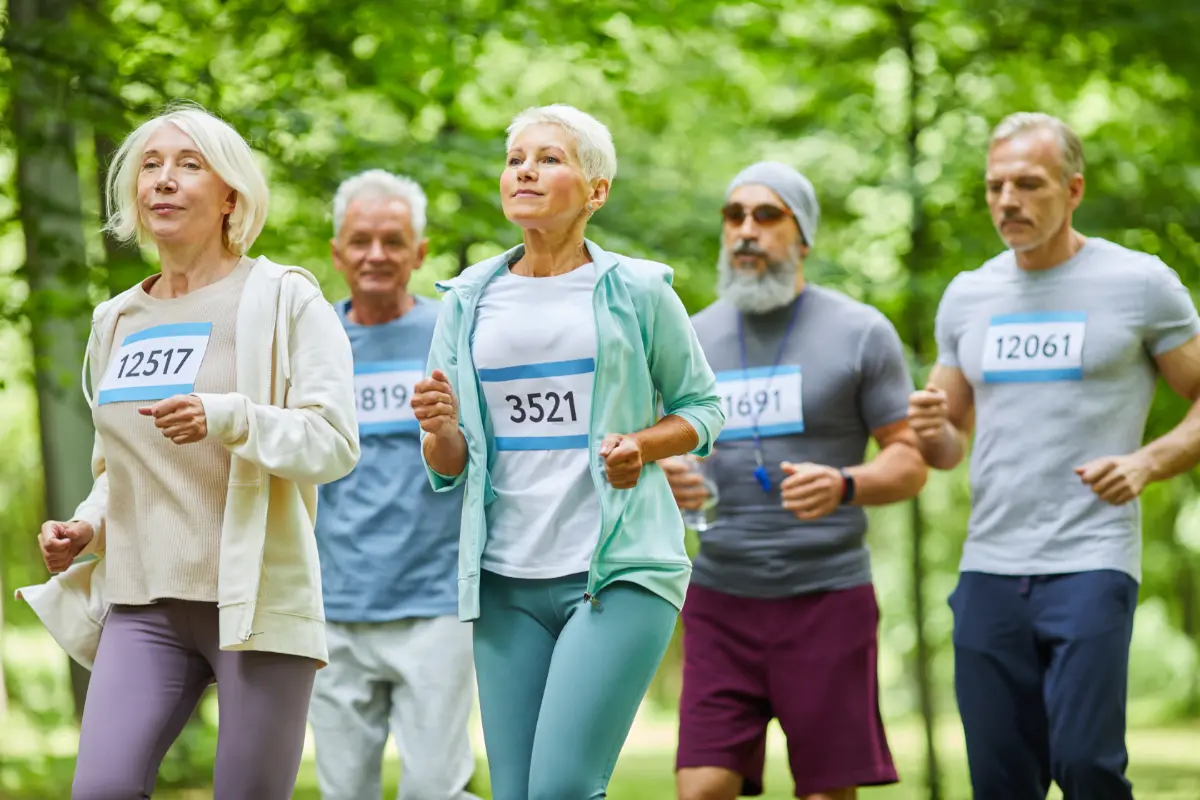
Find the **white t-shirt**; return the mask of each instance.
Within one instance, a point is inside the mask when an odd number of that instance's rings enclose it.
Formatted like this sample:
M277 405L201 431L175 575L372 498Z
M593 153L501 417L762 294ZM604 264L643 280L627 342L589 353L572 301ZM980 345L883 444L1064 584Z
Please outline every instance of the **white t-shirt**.
M563 275L537 278L518 276L507 270L489 283L478 305L472 340L472 355L490 419L497 457L490 478L497 497L487 508L488 537L481 561L482 568L511 578L556 578L587 571L600 533L600 504L589 468L589 435L597 342L592 302L597 271L591 262Z

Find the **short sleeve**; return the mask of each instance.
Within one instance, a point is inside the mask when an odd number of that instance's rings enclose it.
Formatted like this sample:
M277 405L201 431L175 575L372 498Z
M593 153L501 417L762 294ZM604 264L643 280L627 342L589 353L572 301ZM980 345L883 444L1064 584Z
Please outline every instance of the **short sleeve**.
M954 303L950 299L954 285L954 281L950 282L939 303L935 319L935 339L937 347L937 363L952 368L961 369L957 351L959 333L951 315L951 309Z
M1147 273L1144 308L1146 315L1143 335L1146 348L1154 357L1181 346L1200 332L1200 317L1190 294L1175 271L1159 260L1155 258Z
M863 338L859 358L862 380L859 393L859 411L864 422L871 431L906 418L908 409L909 396L915 390L900 337L889 320L881 316L869 329Z

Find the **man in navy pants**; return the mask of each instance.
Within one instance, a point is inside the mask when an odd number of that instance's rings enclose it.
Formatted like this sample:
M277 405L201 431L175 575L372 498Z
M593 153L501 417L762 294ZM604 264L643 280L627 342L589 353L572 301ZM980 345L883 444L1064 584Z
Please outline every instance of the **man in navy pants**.
M1157 258L1073 230L1071 216L1084 196L1083 153L1079 139L1063 122L1043 114L1015 114L998 125L989 148L986 178L988 205L1007 250L975 270L961 273L948 286L937 313L938 362L926 387L910 398L909 418L931 467L950 470L961 461L974 430L971 463L972 509L959 582L950 599L954 620L956 686L975 800L1043 800L1053 779L1069 800L1129 800L1133 795L1126 771L1125 722L1129 650L1140 579L1141 538L1138 496L1146 485L1189 471L1200 461L1200 410L1194 404L1185 419L1166 435L1142 447L1146 418L1160 373L1172 389L1194 403L1200 396L1200 321L1190 295L1174 271Z

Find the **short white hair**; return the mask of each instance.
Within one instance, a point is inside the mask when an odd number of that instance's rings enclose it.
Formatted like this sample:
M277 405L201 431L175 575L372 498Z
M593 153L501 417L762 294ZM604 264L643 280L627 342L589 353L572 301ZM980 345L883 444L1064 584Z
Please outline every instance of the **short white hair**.
M617 157L611 134L608 128L592 116L572 106L560 104L529 108L517 115L507 129L506 151L511 149L513 141L524 129L533 124L557 124L575 136L577 153L586 181L601 178L613 182L617 171Z
M339 185L333 200L333 228L335 238L339 235L348 209L354 200L361 198L396 198L404 201L409 209L415 239L419 241L423 236L426 225L427 197L418 183L411 178L393 174L381 169L371 169L348 178Z
M1017 112L1005 117L993 131L989 145L989 149L998 142L1011 139L1020 134L1035 130L1047 130L1055 135L1059 143L1062 156L1061 168L1063 181L1067 182L1073 175L1084 173L1085 161L1082 143L1079 136L1063 120L1048 114L1037 112Z
M148 140L164 124L173 124L190 138L211 169L238 194L235 209L227 216L223 229L224 245L235 255L245 255L264 228L269 206L269 187L248 143L233 127L196 104L186 103L172 106L164 113L142 124L126 137L114 156L107 175L107 221L104 229L120 241L143 243L151 240L138 212L137 185L143 151Z

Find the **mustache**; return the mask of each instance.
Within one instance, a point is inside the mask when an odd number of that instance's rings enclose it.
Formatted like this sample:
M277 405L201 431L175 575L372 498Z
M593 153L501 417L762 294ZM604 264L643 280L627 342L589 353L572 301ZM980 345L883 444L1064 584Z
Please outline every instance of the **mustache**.
M767 257L766 251L759 247L754 240L740 239L732 250L732 255L736 256L747 255Z
M1030 220L1016 212L1010 213L1006 212L1001 222L1020 222L1028 224L1032 224Z

